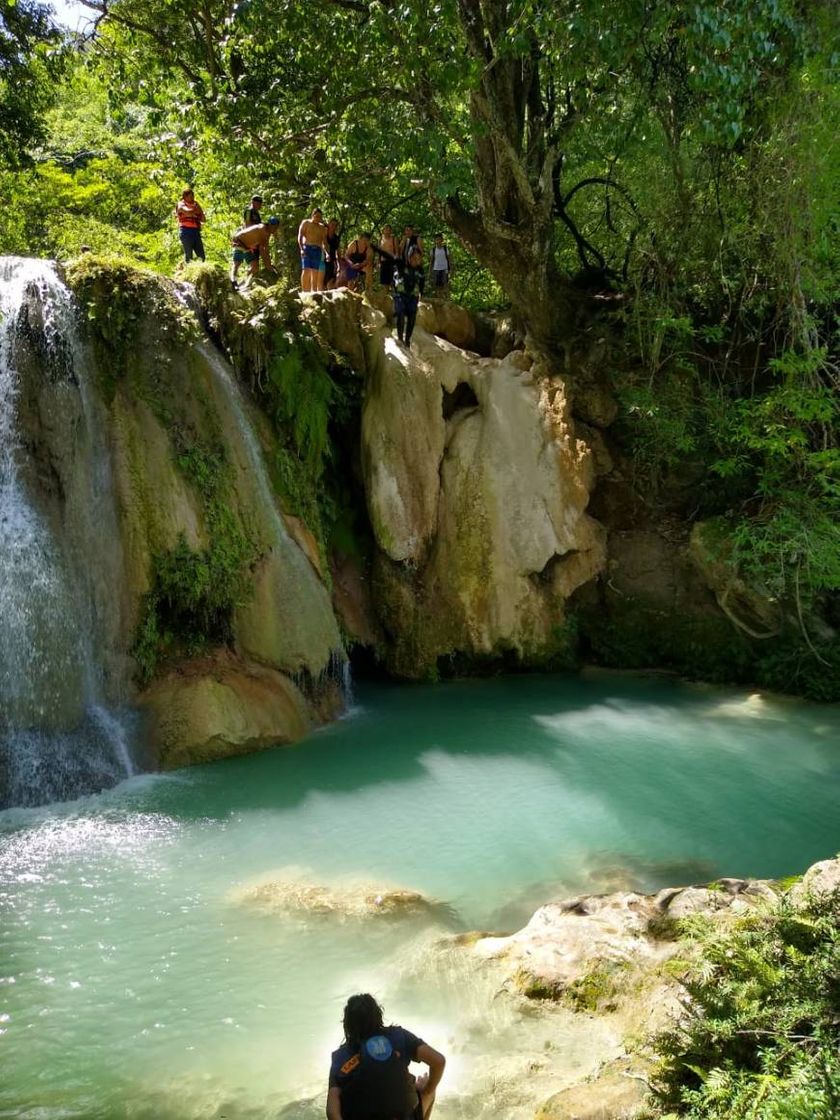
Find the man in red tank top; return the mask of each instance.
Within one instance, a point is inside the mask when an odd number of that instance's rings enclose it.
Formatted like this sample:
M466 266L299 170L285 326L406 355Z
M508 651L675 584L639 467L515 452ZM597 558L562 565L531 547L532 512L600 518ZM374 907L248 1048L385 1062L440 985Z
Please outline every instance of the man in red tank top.
M205 253L201 236L201 226L206 220L203 210L196 200L192 189L186 187L176 207L176 216L179 226L179 234L185 257L185 261L189 264L194 254L200 261L205 261Z

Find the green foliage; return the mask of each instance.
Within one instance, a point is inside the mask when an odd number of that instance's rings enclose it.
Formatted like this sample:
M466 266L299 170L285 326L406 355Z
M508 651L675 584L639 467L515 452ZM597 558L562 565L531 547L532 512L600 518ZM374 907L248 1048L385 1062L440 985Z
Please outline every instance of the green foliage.
M65 277L85 310L95 343L103 350L102 368L107 369L114 375L123 372L130 359L144 321L153 320L156 330L173 342L186 342L198 338L198 328L193 316L161 282L155 274L138 268L123 258L86 253L67 265Z
M586 653L598 663L609 667L647 669L669 669L688 678L713 682L742 682L751 680L754 670L754 654L747 640L734 632L728 621L715 615L677 616L630 600L611 603L608 613L601 609L580 611L581 628L589 644Z
M731 930L695 924L692 935L699 954L683 981L689 1000L683 1020L676 1029L663 1033L656 1042L661 1061L655 1079L657 1097L669 1116L715 1120L831 1120L840 1111L840 1023L836 1014L840 1001L840 894L811 900L802 910L784 902L775 910L754 913L739 920Z
M61 65L60 36L53 23L51 8L31 0L7 0L0 8L0 167L16 167L29 162L31 149L44 139L45 132L44 113L51 102L53 94L52 85Z
M209 265L192 265L186 275L193 281L211 327L217 332L241 379L251 385L255 400L270 421L274 438L268 457L273 484L286 510L302 518L316 537L324 561L333 548L349 554L359 554L358 497L354 489L349 461L358 427L361 402L361 379L341 358L324 347L300 315L301 305L282 283L253 288L233 298L222 271Z
M209 542L205 549L191 550L182 533L175 547L154 556L150 590L144 598L144 606L133 649L141 681L146 683L154 673L160 658L185 649L190 655L200 651L206 644L228 641L233 610L245 601L250 589L250 566L255 558L253 545L231 509L227 499L232 471L221 448L212 449L201 445L188 433L178 430L176 435L178 467L200 498Z
M623 962L602 961L571 983L563 993L563 998L575 1011L584 1012L610 1011L615 1009L618 995L623 985L622 973L626 972L627 965Z

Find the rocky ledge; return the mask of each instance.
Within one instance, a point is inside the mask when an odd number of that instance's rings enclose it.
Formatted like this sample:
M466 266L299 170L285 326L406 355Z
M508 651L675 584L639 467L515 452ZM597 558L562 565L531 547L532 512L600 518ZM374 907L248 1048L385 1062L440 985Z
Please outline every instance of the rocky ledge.
M723 878L710 884L664 889L653 895L623 892L553 901L539 908L525 927L510 936L474 935L461 939L480 960L502 965L506 987L533 1000L557 1002L585 1017L607 1020L622 1043L621 1052L605 1048L597 1074L583 1082L565 1086L541 1104L535 1120L627 1120L652 1115L646 1102L650 1067L649 1039L685 1011L685 994L679 980L692 956L692 945L682 937L683 920L697 915L724 926L760 907L775 908L784 900L798 908L815 896L840 890L840 858L818 862L794 882Z

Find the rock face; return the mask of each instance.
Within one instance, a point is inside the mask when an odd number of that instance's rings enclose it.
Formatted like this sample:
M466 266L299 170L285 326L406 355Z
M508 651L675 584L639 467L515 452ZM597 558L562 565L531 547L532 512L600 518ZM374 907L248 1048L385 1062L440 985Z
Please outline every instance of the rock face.
M773 900L777 896L767 883L756 880L721 879L713 887L688 887L662 890L653 896L630 892L578 897L549 903L537 910L525 928L508 937L484 937L475 942L475 952L486 958L504 958L515 986L532 995L561 995L595 968L643 967L660 963L673 953L673 944L660 936L675 922L692 914L742 914L761 903Z
M297 687L283 674L260 665L243 663L231 658L217 658L184 665L157 680L142 694L141 705L147 716L150 745L161 769L170 769L253 751L259 748L294 742L302 738L313 728L313 718L310 706Z
M546 376L519 350L501 359L476 357L417 326L410 351L390 336L384 314L351 293L339 293L310 305L307 321L326 342L357 362L363 357L366 382L362 424L362 463L368 511L377 547L373 576L376 609L390 646L388 662L401 675L420 676L434 671L439 658L448 655L477 660L509 656L525 664L540 664L563 647L564 604L575 589L598 574L604 562L603 528L585 512L595 473L590 449L575 433L561 383ZM365 339L362 355L356 340Z
M66 280L47 262L17 262L3 279L17 299L6 379L15 378L3 417L22 453L15 479L21 508L39 523L51 557L50 579L57 589L48 617L66 620L67 640L49 639L55 664L46 675L63 690L55 699L21 708L12 730L79 733L93 705L121 706L138 703L147 711L157 756L146 761L170 767L298 738L334 709L334 676L345 653L312 534L299 520L284 517L270 482L267 461L273 453L267 426L255 415L227 362L201 331L186 292L157 277L89 257L68 268ZM66 647L73 655L59 672L58 655ZM144 675L154 683L138 698L138 682ZM203 669L194 664L195 649L201 649ZM20 617L35 617L24 602ZM305 683L306 697L292 680Z

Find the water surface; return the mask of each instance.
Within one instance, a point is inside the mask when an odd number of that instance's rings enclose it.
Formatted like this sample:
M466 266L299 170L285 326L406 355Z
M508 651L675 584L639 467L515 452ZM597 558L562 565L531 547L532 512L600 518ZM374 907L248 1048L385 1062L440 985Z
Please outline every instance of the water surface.
M444 941L457 929L514 930L549 897L628 886L645 889L724 876L787 876L840 849L840 710L622 676L508 678L427 686L368 686L359 690L356 714L299 745L168 775L133 779L102 795L67 804L0 814L0 1052L3 1064L0 1117L258 1118L323 1116L325 1072L346 995L373 989L390 1015L449 1052L451 1060L438 1117L534 1116L527 1063L540 1065L549 1086L588 1069L599 1028L539 1011L525 1014L514 999L493 999L499 979ZM356 882L409 887L448 905L428 917L406 922L266 913L244 904L240 892L256 881L294 878L335 889Z

